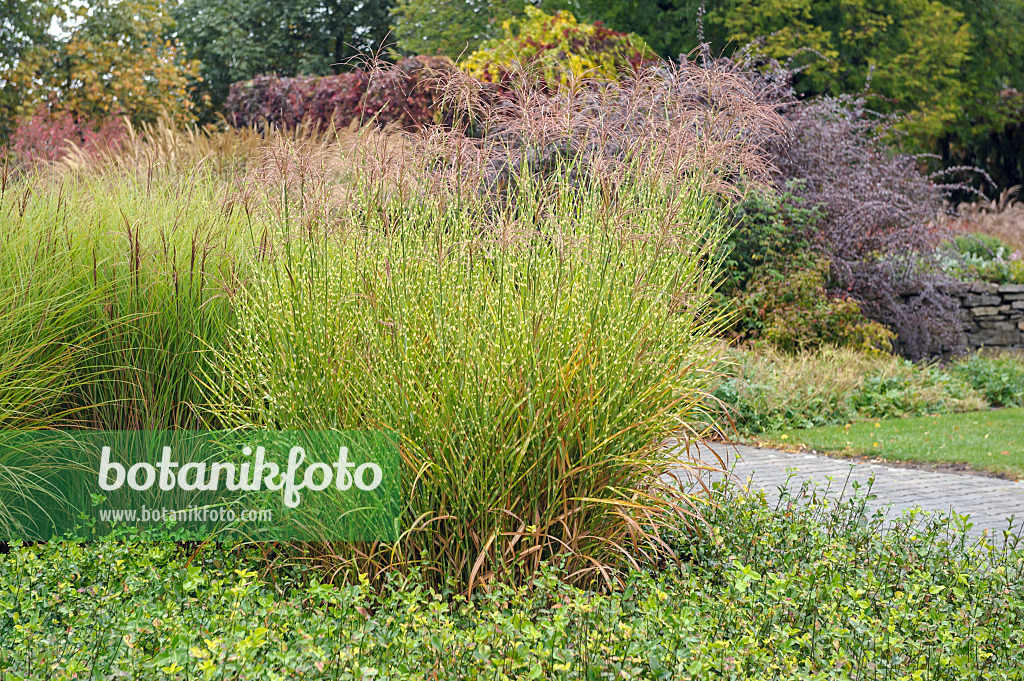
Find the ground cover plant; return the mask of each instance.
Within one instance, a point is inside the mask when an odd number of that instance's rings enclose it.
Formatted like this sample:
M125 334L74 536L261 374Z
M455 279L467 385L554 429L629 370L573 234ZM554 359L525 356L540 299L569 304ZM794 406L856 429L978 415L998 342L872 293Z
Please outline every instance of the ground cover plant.
M951 373L965 381L984 394L987 400L994 406L1021 406L1024 402L1024 357L1019 355L1005 354L1001 356L987 356L977 353L951 366Z
M957 218L954 223L955 228L965 233L981 235L996 238L1007 248L1010 254L1017 252L1024 254L1024 202L1020 201L1021 186L1017 185L1001 192L998 198L993 200L962 204L958 207Z
M844 425L774 432L763 436L765 441L810 448L821 452L874 457L890 460L947 464L967 464L974 469L1009 475L1018 478L1024 477L1024 408L1017 407L990 411L924 416L874 421L864 420Z
M680 569L634 571L623 590L604 594L567 584L564 572L544 565L527 586L498 586L467 598L456 587L431 589L416 578L397 577L379 592L363 582L331 587L299 565L266 573L261 553L247 548L165 542L16 544L0 560L0 664L6 681L41 678L140 679L420 679L535 678L724 679L781 677L798 679L1021 678L1024 622L1024 556L1015 538L971 539L965 519L907 515L890 531L883 531L883 517L864 514L865 490L842 505L804 497L794 488L791 499L773 510L762 498L716 498L706 533L680 532L677 547L688 559Z
M826 425L840 425L859 419L885 419L924 414L979 411L994 406L1015 405L1024 400L1024 391L1020 383L1021 361L1012 357L994 358L975 354L944 366L940 364L915 364L904 359L881 353L829 347L801 353L785 353L767 345L748 350L738 350L726 355L720 368L722 379L712 394L741 436Z
M1001 284L1024 284L1024 259L1020 250L1015 250L1000 238L981 232L959 234L954 241L958 257L940 256L944 268L952 275L965 281L980 281Z

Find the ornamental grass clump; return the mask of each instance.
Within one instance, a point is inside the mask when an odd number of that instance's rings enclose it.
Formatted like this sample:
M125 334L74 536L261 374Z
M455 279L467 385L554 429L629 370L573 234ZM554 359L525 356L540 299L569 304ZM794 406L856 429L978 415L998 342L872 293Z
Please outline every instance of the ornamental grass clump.
M573 96L536 94L547 99L521 103L547 114L510 136L471 138L455 128L400 139L372 130L344 152L285 141L267 147L231 200L272 236L268 259L236 297L237 324L209 377L211 414L229 427L272 429L380 429L395 432L405 462L406 507L398 543L309 545L305 556L346 576L419 568L438 584L453 580L468 590L496 582L525 583L544 560L563 561L573 581L615 583L627 567L670 559L672 552L659 538L662 525L699 518L698 502L660 478L686 465L662 446L674 434L696 443L703 434L687 429L702 405L722 325L711 296L719 271L718 244L723 234L722 190L733 174L755 175L764 165L756 145L736 146L743 129L716 128L718 113L695 102L675 125L692 131L700 149L683 151L684 134L646 135L596 164L589 145L567 146L542 169L531 163L506 164L503 192L488 182L496 158L515 159L549 139L578 140L607 126L601 111L579 109ZM485 130L527 118L507 99L498 119L483 121ZM764 112L749 132L759 135L776 121ZM716 143L725 152L709 162Z
M201 426L195 407L203 402L200 386L194 379L203 363L203 348L214 345L232 317L225 290L237 258L248 250L243 222L209 214L208 207L218 188L212 177L203 173L134 172L108 166L103 172L54 170L29 174L7 186L0 200L0 305L7 328L1 348L4 369L0 373L0 429L87 428L117 430L185 428Z
M6 173L0 178L0 537L17 536L13 502L27 495L36 501L65 493L51 483L58 463L42 457L29 466L10 443L21 432L47 429L152 430L201 427L196 405L203 403L201 387L195 379L204 364L204 349L215 345L232 315L222 287L234 254L245 250L240 223L214 219L204 210L216 186L206 174L135 173L108 166L102 172L35 169L16 178ZM79 162L94 164L97 157L78 156Z
M442 84L454 115L447 125L404 134L382 129L269 132L176 131L161 125L130 132L121 148L101 155L68 154L61 163L3 180L0 268L0 304L14 309L9 321L39 340L5 349L17 361L3 387L36 381L5 426L148 430L205 428L270 429L380 429L395 433L404 463L405 504L398 543L309 544L277 553L313 562L341 578L423 570L433 584L457 584L466 591L500 582L526 584L543 560L558 560L575 582L614 584L630 566L673 559L660 528L699 521L701 503L661 477L686 465L662 446L671 437L697 445L703 435L686 424L700 421L722 322L712 300L727 203L742 185L768 176L761 145L780 129L780 121L738 77L690 66L653 69L614 84L577 81L556 92L525 84L500 100L475 100L458 78Z

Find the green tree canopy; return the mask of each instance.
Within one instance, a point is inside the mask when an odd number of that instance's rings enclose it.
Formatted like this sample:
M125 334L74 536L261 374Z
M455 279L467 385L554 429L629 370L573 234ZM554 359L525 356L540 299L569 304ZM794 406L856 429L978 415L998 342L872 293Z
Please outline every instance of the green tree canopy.
M56 40L47 30L53 20L66 21L68 12L67 7L45 0L0 0L0 141L4 140L13 130L14 116L20 102L20 93L15 85L10 82L9 75L22 59L24 54L34 47L50 47Z
M674 60L691 51L698 45L698 16L702 0L568 0L560 4L572 12L583 21L594 22L599 21L617 31L637 34L644 39L650 48L663 58Z
M878 110L912 112L902 125L922 141L936 138L955 118L965 88L960 71L972 46L970 31L963 14L935 0L731 0L710 11L707 21L720 48L740 46L760 40L759 50L767 56L804 67L795 84L802 94L847 93L862 91L871 77L871 105Z
M762 52L801 69L794 85L804 95L862 93L870 80L871 106L882 111L909 113L901 126L910 133L914 150L940 153L946 165L975 164L988 170L1002 187L1024 182L1024 0L708 0L702 29L713 54L727 54L755 40ZM572 9L581 20L601 20L614 30L635 32L663 57L674 58L698 46L698 17L701 0L568 0L561 4Z
M189 96L189 83L198 76L198 63L188 59L174 37L174 21L169 12L172 0L92 0L72 6L61 0L39 0L33 2L13 19L5 20L5 29L13 38L12 44L5 43L0 61L0 80L5 94L0 101L0 119L8 121L43 106L59 111L66 111L81 119L97 122L111 115L127 115L135 122L152 121L164 112L182 120L191 120L194 105ZM55 19L57 31L50 30Z
M502 23L524 12L527 0L397 0L391 14L396 45L400 52L411 55L421 54L428 55L440 54L456 60L472 52L482 42L502 35Z
M295 75L325 75L344 70L346 62L356 55L376 53L384 46L389 34L389 14L393 0L182 0L174 12L178 25L178 36L190 53L202 62L202 92L210 97L214 109L219 109L226 97L231 83L249 79L258 74Z
M947 4L961 12L968 18L971 35L971 48L960 70L964 88L958 116L941 134L937 150L946 166L973 165L985 168L1002 188L1024 183L1024 0L946 0Z

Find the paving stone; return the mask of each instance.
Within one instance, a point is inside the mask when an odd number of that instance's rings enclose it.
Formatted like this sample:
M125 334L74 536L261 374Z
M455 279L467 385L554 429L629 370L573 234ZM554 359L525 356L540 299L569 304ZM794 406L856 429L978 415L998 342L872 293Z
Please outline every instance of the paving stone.
M1024 519L1024 483L977 475L938 472L828 458L824 456L732 445L712 445L713 449L731 465L734 478L751 489L763 489L770 503L778 503L779 488L786 487L795 493L806 480L818 492L837 498L852 496L854 483L859 483L862 493L873 476L871 492L876 497L867 504L871 511L881 510L890 520L899 517L905 509L918 508L926 511L953 512L971 517L973 535L978 536L985 532L999 540L1008 525L1008 518L1015 515L1018 526ZM705 482L717 482L726 478L724 472L705 473ZM705 452L700 459L705 462L715 461L715 457Z

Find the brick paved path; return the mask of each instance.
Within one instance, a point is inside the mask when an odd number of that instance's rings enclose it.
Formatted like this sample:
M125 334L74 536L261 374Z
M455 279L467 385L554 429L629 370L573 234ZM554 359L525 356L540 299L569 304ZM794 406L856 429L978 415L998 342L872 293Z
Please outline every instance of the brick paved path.
M833 478L829 494L839 497L846 480L860 482L863 490L872 474L875 480L871 490L876 497L868 506L872 511L881 509L891 517L899 516L907 509L917 507L927 510L969 514L974 525L972 533L977 534L987 529L999 540L1010 516L1016 516L1015 526L1019 526L1024 519L1024 483L974 475L936 472L830 458L819 455L792 453L734 445L713 445L714 450L732 466L737 479L751 488L763 489L771 502L776 501L783 486L792 473L788 489L796 491L804 480L810 479L817 489L823 491L830 486L828 478ZM714 461L714 455L704 453L701 459L706 462ZM711 480L722 480L724 473L709 474ZM846 496L852 495L852 488L847 488Z

